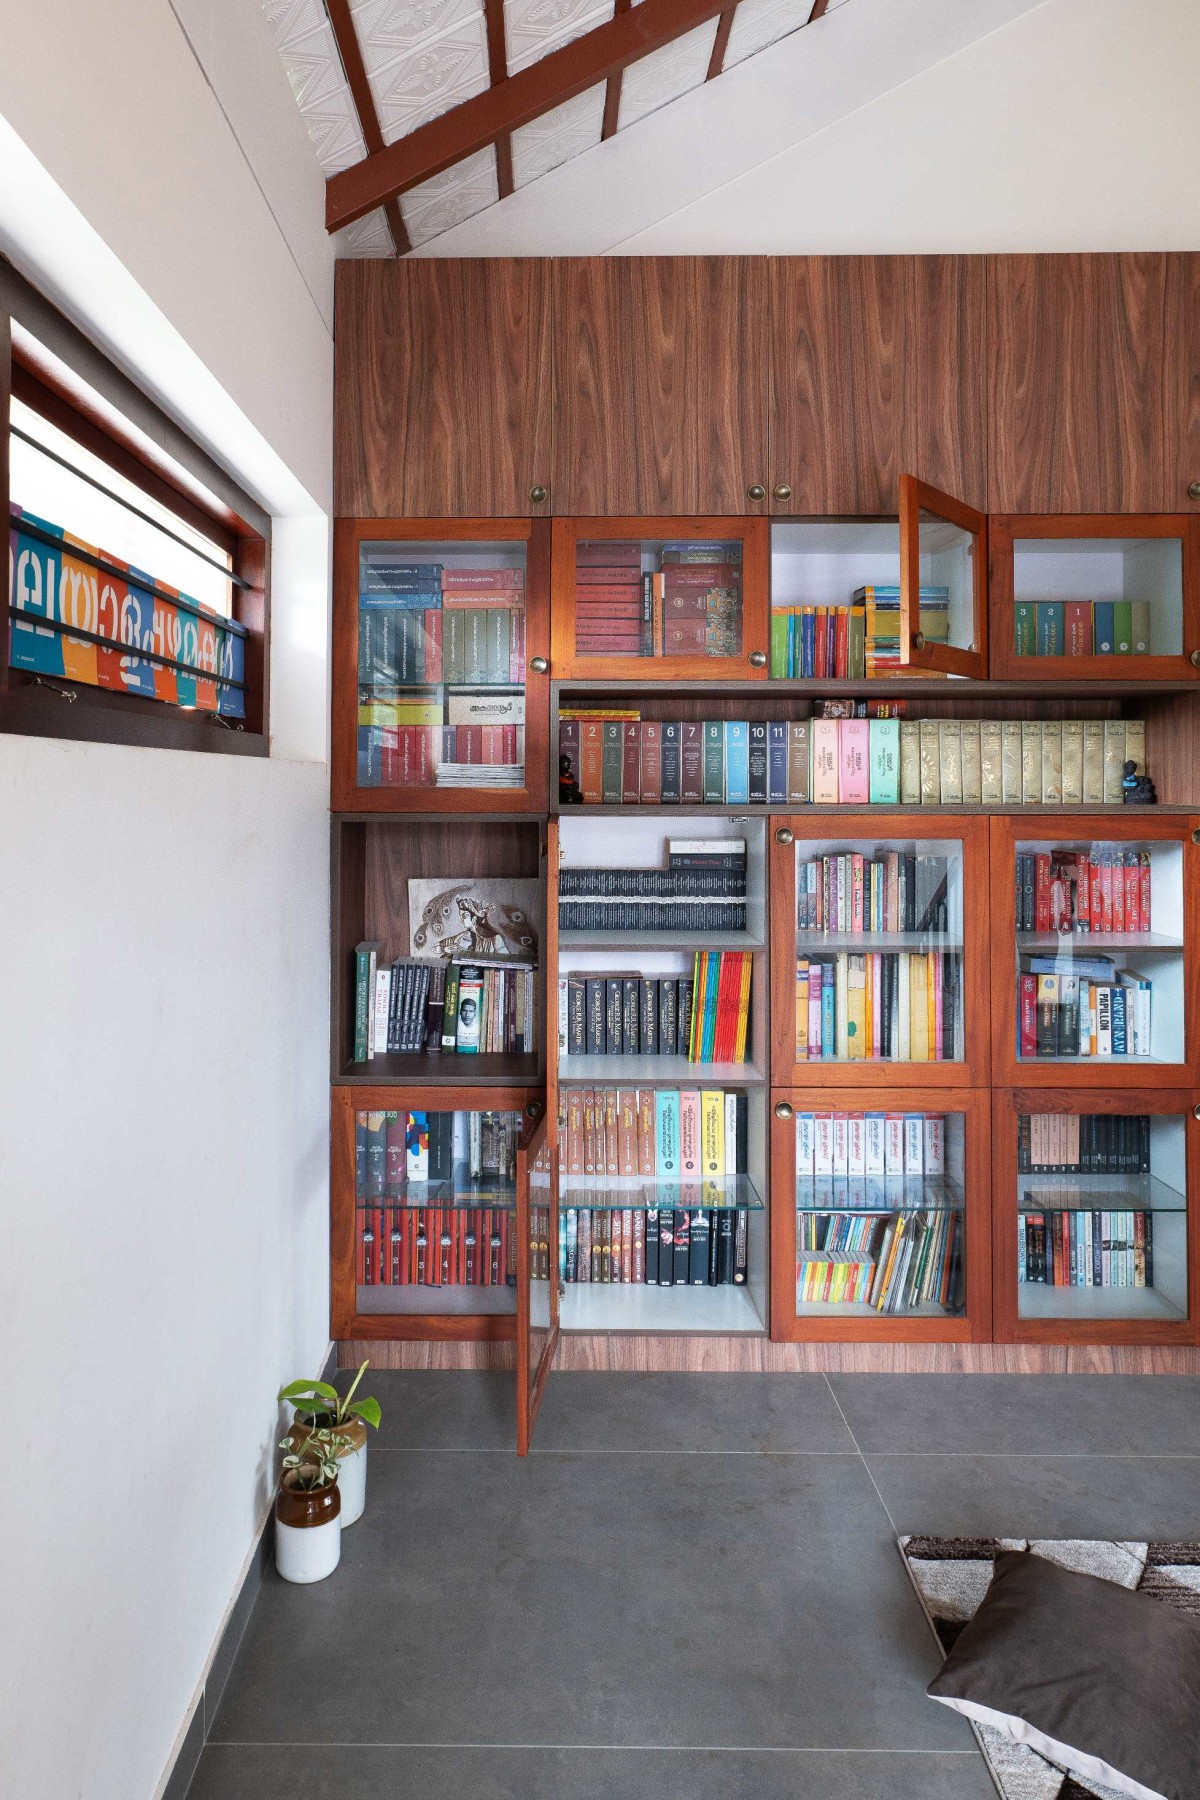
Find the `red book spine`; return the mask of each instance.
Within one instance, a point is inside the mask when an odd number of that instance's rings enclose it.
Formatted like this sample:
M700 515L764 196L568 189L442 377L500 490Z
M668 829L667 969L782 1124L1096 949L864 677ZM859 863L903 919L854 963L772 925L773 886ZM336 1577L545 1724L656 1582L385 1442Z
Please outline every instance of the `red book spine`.
M383 730L381 741L381 785L389 787L399 786L398 730L391 728Z
M1089 862L1090 882L1090 922L1092 934L1103 930L1102 887L1101 867L1098 861L1092 860Z
M824 676L826 665L826 647L828 632L828 608L818 607L815 614L814 635L814 669L818 677Z
M1093 625L1092 604L1087 601L1068 601L1064 607L1064 637L1066 654L1073 656L1093 654Z
M415 1282L420 1285L427 1285L429 1278L428 1238L429 1234L429 1211L421 1207L413 1212L414 1261L415 1265Z
M1141 919L1140 910L1140 885L1137 854L1133 852L1128 854L1124 872L1124 888L1125 930L1132 932L1140 932L1146 929Z
M622 804L638 804L641 798L641 786L642 725L637 721L625 721L623 727Z
M1118 852L1114 861L1112 884L1112 929L1117 932L1124 932L1126 927L1124 853Z
M1107 853L1100 870L1100 883L1101 917L1100 930L1105 933L1111 933L1113 929L1113 871L1110 857Z
M834 616L836 621L835 635L834 676L839 679L846 679L848 675L848 633L849 609L843 606L836 609Z
M1036 1006L1037 980L1033 974L1023 974L1020 979L1019 1041L1021 1057L1035 1057L1037 1041L1036 1022Z
M369 1213L359 1207L356 1212L357 1235L356 1240L356 1285L361 1286L366 1284L366 1250L365 1235L368 1228Z
M1076 895L1076 920L1082 929L1091 930L1091 882L1089 861L1086 855L1080 854L1077 860Z
M643 803L658 804L661 799L661 723L656 721L645 721L641 729L641 770L640 777L641 799Z
M427 609L424 615L424 633L425 673L424 678L427 683L439 683L443 680L442 649L442 615L440 609Z
M1148 852L1142 852L1139 857L1140 871L1140 929L1144 932L1152 931L1151 896L1151 866Z
M1035 860L1035 929L1038 933L1047 934L1051 928L1050 859L1048 854L1038 853Z

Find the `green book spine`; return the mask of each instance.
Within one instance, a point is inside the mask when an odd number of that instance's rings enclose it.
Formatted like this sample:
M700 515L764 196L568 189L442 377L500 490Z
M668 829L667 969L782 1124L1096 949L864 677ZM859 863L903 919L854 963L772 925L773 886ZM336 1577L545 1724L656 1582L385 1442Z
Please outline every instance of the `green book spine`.
M488 609L486 616L486 670L488 683L506 683L509 678L510 652L510 614L508 608L496 606Z
M1131 654L1133 644L1133 629L1132 602L1122 600L1114 603L1113 613L1114 617L1114 651L1118 654Z
M864 679L866 674L865 659L865 606L852 605L849 610L847 678L853 680Z
M486 609L468 608L464 613L466 624L466 662L465 679L473 684L486 682L487 651L486 634Z
M368 1048L367 1041L369 996L368 991L370 963L370 952L364 948L356 951L355 1023L354 1062L366 1062Z
M462 608L446 608L443 613L443 680L448 683L462 683L466 678L466 650L465 613Z
M1039 602L1036 606L1036 654L1040 656L1062 656L1065 652L1064 621L1063 606L1062 602Z
M1027 602L1018 602L1014 608L1015 626L1015 655L1023 657L1036 655L1034 605Z
M899 800L900 721L896 719L874 719L869 722L870 804L896 804Z
M704 803L722 804L724 800L724 734L722 721L704 721L703 795Z
M789 616L787 612L782 610L776 610L771 613L770 634L770 661L769 672L771 678L782 679L787 677L788 630Z
M602 804L620 804L622 797L623 749L623 726L621 721L604 721L602 729Z

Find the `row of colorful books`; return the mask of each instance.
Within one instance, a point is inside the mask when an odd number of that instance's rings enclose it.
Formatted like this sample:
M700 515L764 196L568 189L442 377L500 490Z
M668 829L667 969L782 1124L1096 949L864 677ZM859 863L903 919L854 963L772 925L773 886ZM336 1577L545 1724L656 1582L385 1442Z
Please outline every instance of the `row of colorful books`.
M1111 958L1074 958L1070 964L1059 965L1053 958L1021 958L1017 1026L1018 1054L1023 1058L1151 1056L1151 979L1132 968L1117 969Z
M1150 1115L1049 1113L1018 1115L1018 1172L1023 1173L1044 1172L1106 1174L1150 1172Z
M354 1061L363 1062L388 1054L445 1053L471 1054L490 1053L534 1054L538 1046L535 965L508 959L442 963L399 958L389 965L381 964L382 942L365 940L356 946Z
M361 703L358 710L357 769L360 787L417 788L458 785L520 787L524 781L524 695L469 692L445 698Z
M605 1178L679 1185L679 1196L686 1207L689 1185L697 1188L691 1204L715 1204L725 1199L734 1184L726 1179L744 1173L747 1141L747 1095L721 1089L675 1089L610 1087L567 1087L560 1096L559 1123L562 1173L568 1178ZM704 1194L703 1183L712 1184L713 1192ZM653 1184L644 1191L652 1199Z
M884 1315L897 1315L933 1305L947 1311L961 1311L963 1270L963 1220L958 1210L919 1210L882 1215L808 1215L798 1221L797 1272L797 1305L867 1305Z
M901 666L899 586L877 585L857 589L851 604L799 605L772 608L770 631L770 674L772 678L861 679L894 671ZM949 642L949 590L939 585L920 588L918 628L930 643Z
M1015 861L1016 929L1044 934L1150 933L1152 926L1152 866L1149 848L1098 842L1085 851L1062 849L1018 852Z
M559 1276L567 1284L638 1284L664 1286L701 1286L744 1285L748 1274L748 1214L745 1208L639 1209L579 1205L560 1208Z
M647 977L635 972L573 971L558 980L560 1054L571 1056L684 1056L696 1063L744 1062L748 1028L752 964L750 954L739 952L699 952L692 977Z
M457 1196L475 1204L512 1204L515 1198L516 1153L522 1125L521 1113L486 1109L467 1111L359 1111L355 1119L356 1195L359 1201L445 1202Z
M403 562L386 548L365 545L360 555L358 673L360 690L371 692L439 683L520 684L525 676L524 570L500 566L448 566L438 562Z
M825 717L799 720L685 721L641 719L634 708L576 708L559 715L560 802L564 805L771 804L1120 804L1126 761L1145 774L1145 726L1141 720L974 720Z
M577 652L584 655L651 656L733 656L741 646L741 544L669 542L661 547L658 570L646 569L643 544L630 541L579 542L576 551L575 634Z
M891 1060L921 1062L962 1060L961 1022L961 951L924 952L843 952L823 957L799 957L796 964L796 1060Z
M1044 1210L1036 1190L1023 1195L1018 1221L1018 1281L1061 1287L1153 1287L1153 1214L1148 1210Z
M744 839L666 840L667 865L666 869L570 867L559 870L559 926L562 931L607 932L634 931L740 931L746 928L746 844Z
M357 1262L356 1279L359 1286L396 1285L492 1287L515 1286L517 1249L515 1215L510 1209L491 1207L467 1208L456 1207L368 1206L358 1208Z
M855 851L836 852L796 863L797 930L826 933L877 933L924 932L945 935L949 929L949 863L946 857L886 849L870 855Z
M1085 600L1017 602L1014 607L1014 653L1020 657L1148 654L1150 650L1150 602L1146 600L1095 601Z
M946 1119L945 1114L831 1110L827 1112L796 1112L795 1121L797 1207L804 1206L805 1183L812 1178L944 1178L946 1174Z

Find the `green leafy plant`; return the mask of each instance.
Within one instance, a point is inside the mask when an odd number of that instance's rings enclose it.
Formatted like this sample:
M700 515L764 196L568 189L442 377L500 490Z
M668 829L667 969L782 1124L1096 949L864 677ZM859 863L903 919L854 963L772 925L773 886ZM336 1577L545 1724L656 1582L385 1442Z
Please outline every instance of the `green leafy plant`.
M333 1385L319 1380L297 1380L280 1389L277 1400L290 1402L296 1410L297 1416L313 1424L328 1421L334 1430L358 1419L377 1429L381 1418L381 1410L377 1400L369 1396L355 1401L354 1395L369 1364L369 1359L364 1361L345 1395L341 1395Z
M307 1492L326 1487L338 1479L338 1455L352 1443L349 1438L333 1429L325 1427L312 1430L297 1448L290 1436L282 1440L279 1446L287 1452L283 1459L283 1473L293 1475L293 1487Z

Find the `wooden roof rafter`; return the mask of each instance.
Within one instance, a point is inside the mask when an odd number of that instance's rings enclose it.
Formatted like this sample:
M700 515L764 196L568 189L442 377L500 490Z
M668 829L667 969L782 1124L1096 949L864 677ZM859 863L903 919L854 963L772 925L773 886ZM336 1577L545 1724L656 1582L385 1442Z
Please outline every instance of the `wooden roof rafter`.
M348 0L324 0L369 157L381 151L385 146L378 114ZM407 254L411 246L397 197L391 194L380 201L398 256Z

